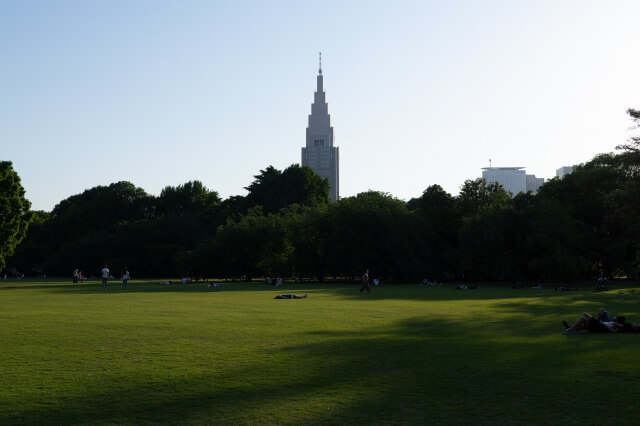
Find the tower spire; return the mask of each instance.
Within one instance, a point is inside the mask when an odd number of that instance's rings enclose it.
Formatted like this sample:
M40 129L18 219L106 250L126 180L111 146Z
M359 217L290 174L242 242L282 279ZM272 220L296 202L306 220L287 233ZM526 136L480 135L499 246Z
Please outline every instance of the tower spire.
M301 165L310 167L319 175L324 178L328 179L329 187L329 197L331 201L335 201L339 200L339 150L337 146L334 146L334 136L324 90L323 85L322 62L322 52L319 52L318 58L319 62L318 75L316 76L317 86L314 96L306 132L306 142L301 151Z

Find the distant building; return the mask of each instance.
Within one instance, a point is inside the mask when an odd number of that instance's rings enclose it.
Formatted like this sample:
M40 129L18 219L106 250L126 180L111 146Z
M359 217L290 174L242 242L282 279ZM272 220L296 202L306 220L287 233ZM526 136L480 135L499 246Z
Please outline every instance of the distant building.
M556 176L561 178L566 175L571 174L573 171L573 166L565 166L556 170Z
M509 192L514 195L520 192L526 192L526 173L524 167L490 167L488 168L483 168L482 176L485 181L489 183L493 182L497 182Z
M526 177L526 190L531 192L536 195L539 189L544 183L545 179L543 178L537 178L535 175L531 175L527 174Z
M333 128L330 122L330 118L323 88L323 78L321 64L321 60L317 78L317 89L314 95L314 101L311 107L311 113L308 120L308 126L306 130L306 146L302 148L301 162L302 166L309 166L320 176L328 179L330 186L330 200L334 202L339 199L339 151L338 147L334 147L334 139Z
M534 175L527 175L524 167L489 167L487 168L483 168L482 177L487 183L495 182L499 183L502 187L513 195L523 192L531 191L533 193L537 193L538 189L544 182L544 178L538 178Z

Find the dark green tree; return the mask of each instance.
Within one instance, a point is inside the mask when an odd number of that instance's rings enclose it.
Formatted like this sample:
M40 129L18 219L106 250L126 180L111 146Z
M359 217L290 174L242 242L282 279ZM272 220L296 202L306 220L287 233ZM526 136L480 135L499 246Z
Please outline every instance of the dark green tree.
M152 198L141 188L137 188L131 182L122 181L105 186L98 186L86 190L82 193L68 197L55 206L51 213L51 223L59 233L58 238L63 239L70 235L77 234L95 229L111 229L115 226L124 222L132 222L153 216L153 209Z
M51 239L47 237L48 227L48 222L50 218L50 213L43 211L32 211L33 215L25 237L21 243L17 246L14 255L8 260L8 265L29 275L40 275L44 273L43 264L47 257L55 247L53 244L45 244Z
M640 166L640 136L634 135L629 138L626 144L618 145L616 148L624 151L629 154L626 165L633 166ZM633 129L640 129L640 110L629 108L627 112L633 122ZM635 173L640 172L638 169L634 167L631 171Z
M487 183L483 178L478 178L474 180L466 180L461 187L460 193L456 200L456 203L463 218L468 218L478 213L481 209L493 206L506 206L511 198L509 193L499 184L496 182Z
M287 226L293 248L292 261L293 273L299 277L314 277L321 281L327 273L327 254L331 249L329 245L330 237L334 229L331 220L333 216L329 214L329 210L335 206L324 204L318 204L314 206L302 206L295 204L281 211Z
M514 239L514 225L513 210L508 205L492 204L481 208L477 213L466 218L459 231L460 247L458 268L465 278L485 280L501 280L512 279L520 272L516 269Z
M262 206L265 214L276 212L290 205L295 204L310 206L322 203L329 203L329 181L319 176L310 168L295 164L288 167L282 172L270 166L254 177L254 181L246 188L249 192L246 198L246 206L251 207L258 205Z
M154 198L130 182L123 181L104 186L98 186L67 198L54 207L42 233L33 237L48 255L42 263L43 270L49 274L62 275L69 275L74 268L82 268L87 276L97 273L101 264L108 263L114 271L127 264L120 260L126 257L128 243L138 240L135 234L121 235L118 231L128 225L153 218L155 214Z
M167 186L163 189L157 201L158 211L158 215L187 212L198 213L213 210L222 203L217 192L208 190L201 182L196 180L175 187Z
M157 217L164 221L172 222L162 227L183 235L181 237L174 235L192 248L196 242L200 242L208 238L214 238L218 227L225 223L226 219L218 193L207 189L200 181L192 181L176 187L167 186L162 191L157 200Z
M498 183L487 183L482 177L474 180L468 180L463 183L460 193L456 200L456 205L461 221L458 235L459 247L457 266L457 275L468 278L485 279L506 279L514 274L509 234L512 230L508 208L512 196Z
M571 217L568 211L555 201L527 194L518 194L512 201L514 218L515 260L517 274L511 279L524 280L548 281L558 280L569 281L590 275L590 264L582 255L584 244L582 237L584 230L583 224Z
M627 272L631 276L636 277L640 276L640 221L637 219L640 218L640 136L636 134L629 138L628 142L616 148L623 151L619 156L625 181L611 197L614 208L614 213L623 225L625 230L624 235L633 254L633 257L631 261ZM640 110L630 109L627 112L634 124L633 129L635 130L640 129Z
M25 197L25 191L21 184L20 178L9 161L0 161L0 271L5 269L6 263L6 259L12 255L16 247L22 240L25 237L32 215L30 211L30 203Z
M235 277L245 276L249 279L258 276L271 276L278 275L287 276L291 274L291 255L293 251L285 221L281 215L274 214L264 215L259 206L251 210L237 222L231 220L219 229L215 242L215 257L210 259L210 263L217 263L215 268L220 276Z
M420 243L419 232L415 232L420 225L415 215L408 210L406 203L387 194L373 191L368 191L355 196L344 198L329 207L329 220L332 231L328 238L327 244L332 249L327 251L327 271L330 275L345 276L361 275L364 268L369 268L373 276L382 276L388 279L417 278L419 273L415 268L419 263Z
M553 200L566 209L572 217L583 223L583 233L576 237L583 241L582 254L591 264L591 276L608 275L619 275L628 268L631 261L631 248L625 234L624 225L616 211L620 209L615 200L619 190L626 180L625 174L620 162L620 157L612 154L600 154L586 164L576 166L571 174L559 179L552 179L540 188L539 196Z
M167 186L161 192L160 196L150 200L152 215L140 220L123 221L111 231L109 245L116 245L108 257L113 264L126 266L137 272L152 276L196 275L191 264L192 252L198 245L215 237L216 230L225 220L221 213L221 201L217 193L209 190L199 181L192 181L176 186Z
M421 231L422 252L420 256L421 260L419 268L420 276L440 280L452 278L455 273L455 267L457 258L458 232L461 225L461 216L459 211L456 207L456 200L439 185L432 185L425 190L420 198L410 200L408 206L412 207L416 214L421 220L421 227L415 231Z

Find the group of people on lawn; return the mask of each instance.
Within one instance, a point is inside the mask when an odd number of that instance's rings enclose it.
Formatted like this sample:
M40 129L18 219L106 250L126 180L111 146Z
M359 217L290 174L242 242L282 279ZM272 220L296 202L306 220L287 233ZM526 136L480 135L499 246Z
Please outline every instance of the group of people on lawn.
M577 333L582 330L587 330L594 333L603 333L640 332L640 323L631 323L627 322L626 317L620 315L612 318L604 308L600 308L596 317L584 312L572 325L563 320L562 323L565 328L564 334L572 334Z
M108 280L115 278L110 274L110 270L105 264L101 270L101 275L102 283L104 291L106 291L107 287ZM85 278L82 271L76 268L73 272L73 284L78 283L82 284ZM128 270L125 266L122 271L122 281L123 289L127 289L128 280L130 279L130 275Z
M584 312L572 325L563 320L562 323L565 328L564 334L574 334L584 330L594 333L640 332L640 323L631 323L627 322L626 317L620 315L612 318L606 309L600 307L596 317ZM111 277L109 268L105 264L101 272L102 282L104 291L106 291L108 281ZM369 276L369 272L366 268L362 278L362 286L359 291L363 291L370 292ZM277 299L300 299L307 298L307 294L300 296L293 294L284 294L274 297ZM122 277L123 289L126 289L130 275L128 269L125 267L122 272ZM84 278L82 271L75 269L73 273L73 283L81 282ZM281 285L283 281L280 278L272 280L268 279L268 284L277 286Z
M85 278L84 277L83 271L76 268L73 272L73 282L74 284L78 283L82 284Z
M102 282L104 291L106 291L107 287L107 283L110 278L114 278L110 275L110 271L106 265L106 263L101 271ZM128 280L130 279L130 275L128 270L125 266L122 271L122 281L123 289L127 289Z

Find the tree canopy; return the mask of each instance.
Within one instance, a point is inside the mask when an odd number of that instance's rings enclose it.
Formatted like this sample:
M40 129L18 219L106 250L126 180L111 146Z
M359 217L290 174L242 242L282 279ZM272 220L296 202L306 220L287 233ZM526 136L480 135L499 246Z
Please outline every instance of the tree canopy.
M311 206L316 204L329 202L329 185L328 180L317 175L310 167L295 164L288 167L282 172L270 166L263 170L258 175L254 176L254 181L246 189L250 192L245 199L249 207L260 205L265 213L274 213L292 204Z
M12 255L17 245L22 241L26 234L28 226L32 216L30 210L30 203L25 197L25 191L21 184L20 178L9 161L0 161L0 271L4 270L7 258Z
M465 181L455 197L436 184L428 186L420 196L405 202L385 193L368 191L330 203L328 182L308 168L293 164L282 171L269 166L259 172L247 187L248 195L222 199L198 181L165 187L157 198L126 181L92 188L61 201L51 213L35 212L33 225L9 262L20 270L62 275L77 267L96 275L98 266L107 262L114 269L127 266L138 276L172 276L186 274L213 277L253 277L273 275L315 278L353 276L368 268L373 276L396 279L544 280L575 280L603 276L640 276L640 138L634 135L614 153L597 154L591 161L575 166L574 173L547 181L536 195L529 193L512 196L496 183L487 183L481 178ZM20 184L9 163L3 163L3 173L2 214L5 258L24 234L31 216ZM627 111L637 131L640 121L640 111L631 109Z

